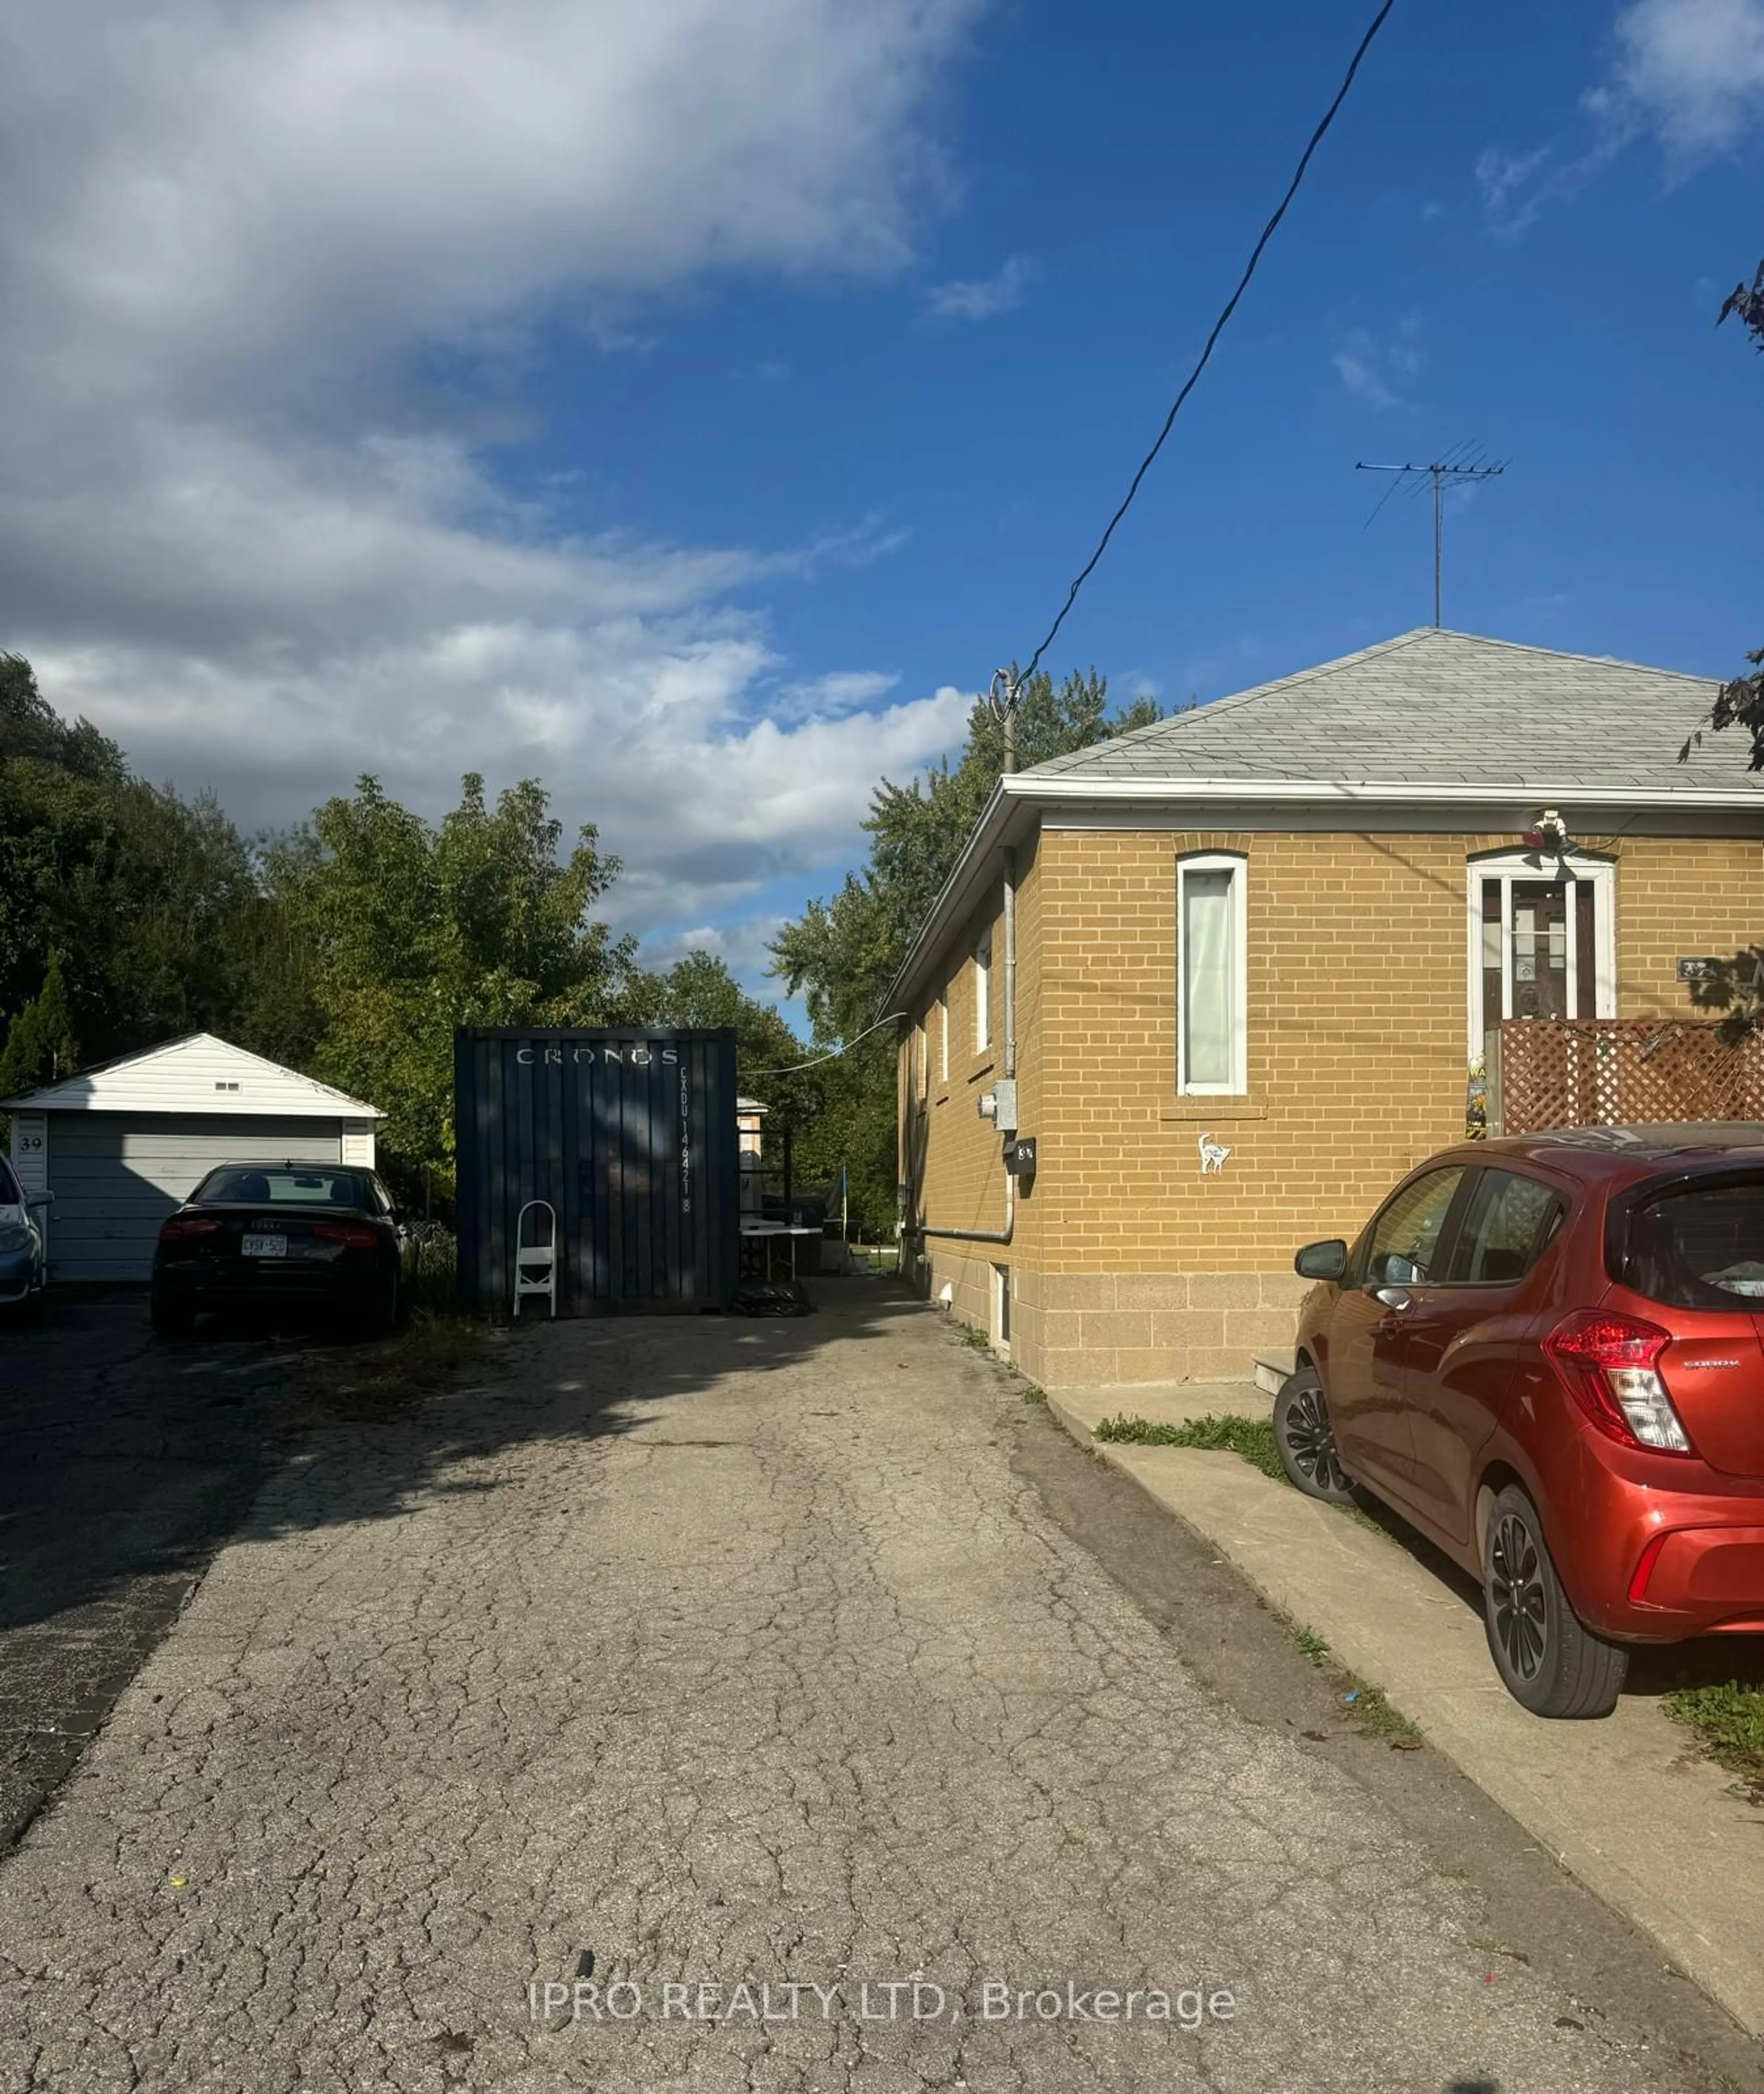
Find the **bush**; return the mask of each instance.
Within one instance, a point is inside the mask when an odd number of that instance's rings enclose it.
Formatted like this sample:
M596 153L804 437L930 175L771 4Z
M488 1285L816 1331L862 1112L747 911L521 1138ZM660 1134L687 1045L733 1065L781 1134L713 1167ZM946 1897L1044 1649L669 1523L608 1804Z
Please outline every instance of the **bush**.
M457 1244L455 1236L441 1223L431 1222L418 1227L418 1260L415 1290L415 1305L435 1315L452 1315L457 1306Z

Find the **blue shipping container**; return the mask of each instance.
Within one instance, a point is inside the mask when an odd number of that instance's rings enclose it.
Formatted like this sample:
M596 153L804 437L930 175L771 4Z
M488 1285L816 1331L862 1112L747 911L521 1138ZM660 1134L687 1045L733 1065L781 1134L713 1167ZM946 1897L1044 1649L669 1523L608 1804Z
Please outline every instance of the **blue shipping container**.
M455 1036L455 1116L459 1292L467 1310L506 1314L512 1301L517 1219L528 1201L547 1201L558 1223L557 1310L559 1316L725 1308L738 1278L740 1179L733 1030L460 1028ZM528 1300L522 1314L545 1310Z

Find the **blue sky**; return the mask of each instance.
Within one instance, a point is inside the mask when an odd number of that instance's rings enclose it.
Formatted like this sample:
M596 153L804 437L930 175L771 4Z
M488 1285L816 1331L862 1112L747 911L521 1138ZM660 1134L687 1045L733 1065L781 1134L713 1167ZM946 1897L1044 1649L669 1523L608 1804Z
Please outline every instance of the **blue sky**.
M708 942L756 981L767 930L854 862L868 786L946 747L993 666L1033 647L1157 425L1371 12L1343 0L1249 0L1229 8L958 0L692 0L638 16L607 0L384 4L55 8L28 0L0 32L20 116L0 147L0 263L17 291L0 326L13 384L0 411L0 641L32 654L50 696L115 731L156 774L216 789L246 822L285 822L365 768L431 810L467 767L550 782L566 821L597 820L628 866L613 908L657 955ZM1446 623L1505 637L1722 674L1763 639L1753 463L1764 426L1764 369L1714 312L1764 249L1764 0L1401 1L1209 373L1052 657L1175 703L1214 697L1427 622L1432 554L1425 502L1377 499L1355 459L1420 458L1475 441L1510 471L1449 512Z

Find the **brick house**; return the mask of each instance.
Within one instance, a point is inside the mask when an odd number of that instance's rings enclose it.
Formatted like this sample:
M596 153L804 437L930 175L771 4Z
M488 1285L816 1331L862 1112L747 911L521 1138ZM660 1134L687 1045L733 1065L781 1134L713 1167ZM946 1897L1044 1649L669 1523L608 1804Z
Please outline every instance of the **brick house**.
M900 1168L907 1271L1049 1386L1245 1375L1257 1353L1288 1346L1298 1295L1291 1253L1305 1240L1356 1232L1396 1177L1465 1132L1468 1080L1499 1018L1691 1015L1679 958L1732 954L1764 936L1764 780L1721 737L1675 759L1715 687L1684 676L1425 628L1002 780L895 982L888 1007L900 1012ZM1014 1135L1033 1145L1033 1175L1012 1171Z

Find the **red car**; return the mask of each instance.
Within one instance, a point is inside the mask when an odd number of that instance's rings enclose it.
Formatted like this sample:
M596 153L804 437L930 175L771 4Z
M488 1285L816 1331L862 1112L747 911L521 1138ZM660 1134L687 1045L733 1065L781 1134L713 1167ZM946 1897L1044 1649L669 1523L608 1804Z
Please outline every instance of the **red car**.
M1489 1647L1503 1682L1527 1709L1550 1718L1605 1715L1615 1705L1633 1644L1764 1631L1764 1126L1579 1129L1468 1143L1431 1158L1399 1184L1351 1249L1340 1239L1308 1245L1294 1261L1300 1275L1319 1281L1301 1308L1296 1367L1275 1401L1275 1431L1287 1474L1310 1496L1341 1502L1361 1488L1400 1513L1481 1582Z

